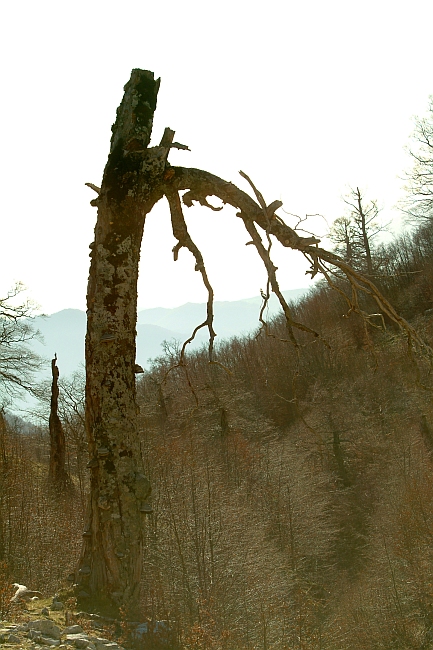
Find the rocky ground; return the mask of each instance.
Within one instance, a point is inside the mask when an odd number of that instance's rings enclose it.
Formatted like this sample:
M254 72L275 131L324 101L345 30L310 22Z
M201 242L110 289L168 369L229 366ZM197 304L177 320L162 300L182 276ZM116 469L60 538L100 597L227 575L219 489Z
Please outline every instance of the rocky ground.
M25 603L17 603L12 606L8 617L10 620L0 622L0 642L3 648L23 648L35 650L46 650L49 646L71 650L75 648L90 650L124 650L120 644L122 636L122 628L118 625L97 621L100 617L81 614L67 608L61 601L55 598L46 600L37 600Z

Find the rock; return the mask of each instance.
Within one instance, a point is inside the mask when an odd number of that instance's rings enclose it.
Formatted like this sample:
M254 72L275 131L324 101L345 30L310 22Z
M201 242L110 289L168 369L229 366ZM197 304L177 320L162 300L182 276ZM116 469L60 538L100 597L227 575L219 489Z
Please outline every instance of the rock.
M60 640L56 640L51 638L41 636L39 639L39 643L48 646L59 646L60 644Z
M42 608L41 613L42 615L49 616L49 611L47 607L43 607L45 608Z
M80 634L84 633L84 632L83 628L79 625L71 625L71 626L64 628L62 632L62 635L67 635Z
M39 619L41 620L32 621L28 623L28 629L37 631L44 635L55 639L60 641L61 634L61 630L52 620L48 619Z
M10 633L7 639L7 643L16 644L21 644L22 640L21 638L15 635L11 634Z
M64 603L59 599L58 594L55 594L52 600L52 603L50 607L50 610L55 611L60 611L64 609Z
M53 611L60 611L64 609L64 603L60 601L54 601L50 606L50 610Z
M91 638L91 640L95 646L96 650L122 650L124 649L115 642L109 641L108 639L96 637L97 638Z
M10 633L22 632L26 632L28 628L27 629L27 624L7 624L9 625L5 625L5 627L0 629L0 634L3 633L9 632Z
M66 641L67 645L73 645L77 648L87 648L88 644L92 641L88 635L82 632L83 633L71 634L67 634Z

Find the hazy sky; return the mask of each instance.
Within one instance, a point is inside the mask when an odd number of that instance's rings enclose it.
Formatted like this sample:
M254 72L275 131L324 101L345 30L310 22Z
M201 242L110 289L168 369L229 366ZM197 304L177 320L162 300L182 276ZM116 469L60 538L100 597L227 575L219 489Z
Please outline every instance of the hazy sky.
M349 185L361 187L383 207L383 218L398 224L398 211L392 209L402 192L401 174L411 163L404 151L413 128L413 115L424 115L433 86L431 70L431 31L433 7L431 0L406 2L333 0L252 2L244 0L146 2L142 0L53 2L18 1L3 3L0 12L0 42L2 66L2 104L0 295L16 280L22 280L46 314L68 307L84 308L89 261L88 245L92 240L97 210L88 204L94 195L84 182L100 185L116 110L132 67L149 69L162 79L153 133L156 145L166 125L176 130L176 140L188 145L192 152L171 152L170 163L203 168L249 189L238 173L240 169L249 174L269 202L280 198L290 214L322 213L330 223L343 212L342 197ZM258 294L265 281L264 272L235 213L227 208L221 214L193 207L185 210L191 232L202 248L217 300L232 300ZM148 218L144 233L139 285L139 307L170 306L206 300L190 254L183 249L178 262L173 262L168 206L161 201ZM301 255L285 250L276 257L283 290L308 285ZM326 223L318 218L310 226L321 234L327 231Z

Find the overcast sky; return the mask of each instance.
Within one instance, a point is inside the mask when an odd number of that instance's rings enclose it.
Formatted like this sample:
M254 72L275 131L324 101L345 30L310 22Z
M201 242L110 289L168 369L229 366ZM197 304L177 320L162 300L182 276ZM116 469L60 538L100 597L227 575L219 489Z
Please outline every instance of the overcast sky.
M237 172L242 168L254 181L269 202L281 198L285 211L298 214L321 213L330 223L344 212L341 198L350 186L360 186L383 207L383 219L399 227L399 212L393 207L402 193L402 174L411 164L404 150L413 129L413 116L424 115L433 86L431 70L431 31L433 7L431 0L406 2L333 0L252 2L243 0L147 2L143 0L52 2L19 1L2 3L0 41L2 68L2 103L0 297L15 280L22 280L46 314L68 307L84 309L91 240L97 211L88 204L95 195L83 183L100 184L108 151L112 124L132 67L149 69L162 78L152 140L157 144L166 125L176 130L176 139L190 147L192 152L172 151L170 163L202 168L249 189ZM202 248L217 300L233 300L258 294L265 281L263 268L232 210L216 213L194 207L185 211L192 234ZM177 262L173 263L168 207L161 200L145 224L139 284L139 307L171 306L206 300L190 254L183 249ZM309 285L301 255L284 250L276 258L283 290ZM310 225L321 235L327 231L325 220L317 218ZM293 226L292 217L279 213Z

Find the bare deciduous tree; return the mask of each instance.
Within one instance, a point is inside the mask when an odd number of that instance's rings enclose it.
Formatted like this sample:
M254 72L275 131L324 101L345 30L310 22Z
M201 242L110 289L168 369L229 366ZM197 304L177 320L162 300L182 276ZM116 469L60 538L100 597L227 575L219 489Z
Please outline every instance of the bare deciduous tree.
M412 169L406 174L406 189L409 195L402 201L402 208L406 215L409 222L428 221L433 218L433 95L429 101L428 113L426 117L416 118L413 136L414 145L408 149L413 161Z
M4 297L0 297L0 408L7 406L13 397L22 396L26 391L34 393L34 373L41 368L43 361L28 345L33 339L38 338L39 334L35 329L30 320L34 312L34 306L30 300L18 301L17 299L24 290L22 283L17 283Z
M355 189L351 189L349 195L345 198L345 202L349 209L349 214L335 220L331 229L330 238L336 245L336 251L351 265L358 270L372 277L376 270L374 256L373 239L387 227L377 221L379 210L376 200L366 201L360 189L356 187Z

